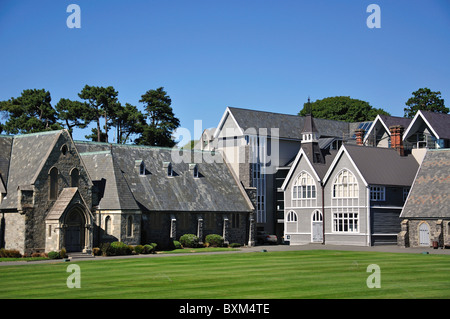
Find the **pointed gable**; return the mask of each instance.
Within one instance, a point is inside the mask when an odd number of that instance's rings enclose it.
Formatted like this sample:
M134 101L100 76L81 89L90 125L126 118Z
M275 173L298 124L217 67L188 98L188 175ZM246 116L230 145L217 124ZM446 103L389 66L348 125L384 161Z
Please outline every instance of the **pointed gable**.
M450 149L440 149L438 150L428 150L423 160L413 184L401 214L400 217L405 218L450 218L450 196L449 192L450 188Z
M21 186L33 184L35 176L39 173L41 169L48 157L62 131L49 131L38 133L14 136L12 144L10 160L9 173L7 181L7 195L0 205L0 209L12 209L17 208L17 189Z

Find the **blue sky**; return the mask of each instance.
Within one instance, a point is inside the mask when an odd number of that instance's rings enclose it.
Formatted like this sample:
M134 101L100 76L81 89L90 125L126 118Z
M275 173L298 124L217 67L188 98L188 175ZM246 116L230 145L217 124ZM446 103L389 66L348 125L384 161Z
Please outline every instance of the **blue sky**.
M85 85L112 86L119 92L119 101L142 107L139 98L148 90L163 86L172 99L172 106L183 127L193 132L194 120L202 120L202 129L216 127L227 106L292 114L296 114L310 95L312 101L331 96L347 96L363 100L396 116L403 116L404 104L414 90L424 87L441 92L448 108L450 104L450 1L446 0L344 0L340 1L324 0L307 1L295 0L183 0L135 1L71 0L9 1L1 0L0 5L0 101L19 96L23 89L44 88L51 92L53 106L62 98L78 99L77 95ZM81 7L81 29L71 29L66 26L67 6L73 3ZM381 29L368 29L366 7L372 3L378 4L381 10ZM87 131L75 130L74 139L83 139Z

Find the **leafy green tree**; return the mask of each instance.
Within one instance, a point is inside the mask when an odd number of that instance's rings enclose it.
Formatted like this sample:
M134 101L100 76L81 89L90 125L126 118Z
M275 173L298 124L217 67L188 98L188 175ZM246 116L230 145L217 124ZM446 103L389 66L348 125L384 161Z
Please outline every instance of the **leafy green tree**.
M114 109L112 123L116 127L117 137L117 143L121 144L125 144L131 140L131 136L142 133L145 123L145 119L143 113L138 110L136 106L127 103L123 107L119 102Z
M79 94L78 94L80 98L86 100L89 110L89 118L86 118L87 122L85 123L88 124L93 121L95 121L97 125L95 133L97 133L97 140L99 143L103 139L108 142L108 120L112 113L114 108L118 102L117 97L118 93L112 86L104 87L92 86L86 85ZM100 118L104 118L105 125L104 126L104 132L102 132L100 122ZM102 133L104 133L106 137L102 138Z
M444 99L441 98L441 91L435 91L437 92L432 91L428 88L421 88L416 91L412 93L414 97L409 98L405 104L409 107L404 108L404 116L408 118L413 118L417 112L417 111L422 110L447 114L450 110L444 104Z
M172 147L176 144L172 137L174 130L179 127L180 123L179 119L175 117L171 104L171 100L165 91L163 87L161 87L154 90L150 90L141 96L141 100L139 102L144 103L144 114L147 121L143 126L141 136L135 140L136 144L155 146L161 146Z
M372 107L368 102L351 98L347 96L337 96L335 97L330 97L310 103L308 102L304 103L303 109L297 114L301 116L307 116L311 111L314 117L319 118L352 122L360 122L373 120L379 114L389 115L389 113L383 110Z
M62 126L57 121L57 113L51 104L51 97L50 92L43 89L27 89L22 92L20 96L16 98L13 97L8 100L0 102L0 110L3 114L6 120L3 126L3 130L7 133L11 134L28 133L62 129Z
M74 126L83 129L87 126L89 122L92 117L91 110L86 102L73 101L69 99L61 98L55 107L58 113L58 118L64 122L67 129L72 134Z

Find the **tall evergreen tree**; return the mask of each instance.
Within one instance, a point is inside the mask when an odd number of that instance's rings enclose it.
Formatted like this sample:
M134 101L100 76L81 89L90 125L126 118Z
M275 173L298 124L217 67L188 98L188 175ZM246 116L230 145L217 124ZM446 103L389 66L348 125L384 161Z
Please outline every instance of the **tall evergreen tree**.
M95 121L97 125L95 133L97 134L97 141L99 142L103 140L108 141L108 122L115 106L118 102L117 99L118 93L112 86L104 87L92 86L86 85L79 94L78 94L80 98L86 100L88 106L90 110L89 114L90 118L86 119L89 123ZM100 118L104 118L104 131L102 132L100 122ZM102 133L106 135L102 138Z
M3 130L8 134L31 133L52 130L62 129L62 127L57 121L57 113L51 104L51 97L50 92L43 89L27 89L22 92L20 96L16 98L12 97L11 99L0 102L0 110L6 120L3 126Z
M55 107L58 113L58 118L63 121L70 134L74 133L73 132L73 128L76 127L83 129L87 126L89 122L92 117L91 110L86 102L73 101L69 99L61 98Z
M179 127L180 123L179 119L175 117L171 104L171 99L163 89L165 88L161 87L154 90L150 90L141 96L141 100L139 102L144 103L145 113L144 111L145 118L149 121L144 124L141 136L135 140L136 144L158 146L172 147L176 144L172 137L174 130Z

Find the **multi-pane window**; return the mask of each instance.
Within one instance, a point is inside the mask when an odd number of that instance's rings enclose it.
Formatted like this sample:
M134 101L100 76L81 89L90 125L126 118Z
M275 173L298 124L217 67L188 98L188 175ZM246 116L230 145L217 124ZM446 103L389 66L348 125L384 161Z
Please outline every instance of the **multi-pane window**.
M371 201L385 201L385 187L383 186L371 186L370 189L370 197Z
M311 175L306 172L301 172L295 181L292 190L292 199L293 207L311 207L316 205L316 186L314 180Z
M356 177L348 170L344 169L338 173L334 180L332 191L332 205L333 227L333 232L359 232L359 197L358 199L359 189Z
M333 198L354 198L358 197L359 191L357 181L354 175L350 171L346 170L342 170L336 178L333 187Z
M358 213L356 212L345 212L341 213L333 213L333 223L334 231L337 232L358 232Z
M291 211L289 212L288 212L286 216L286 220L285 231L288 232L297 232L298 230L298 217L296 213L297 212Z
M291 212L288 212L286 220L288 221L286 222L297 222L298 220L297 214L293 211L289 211Z

